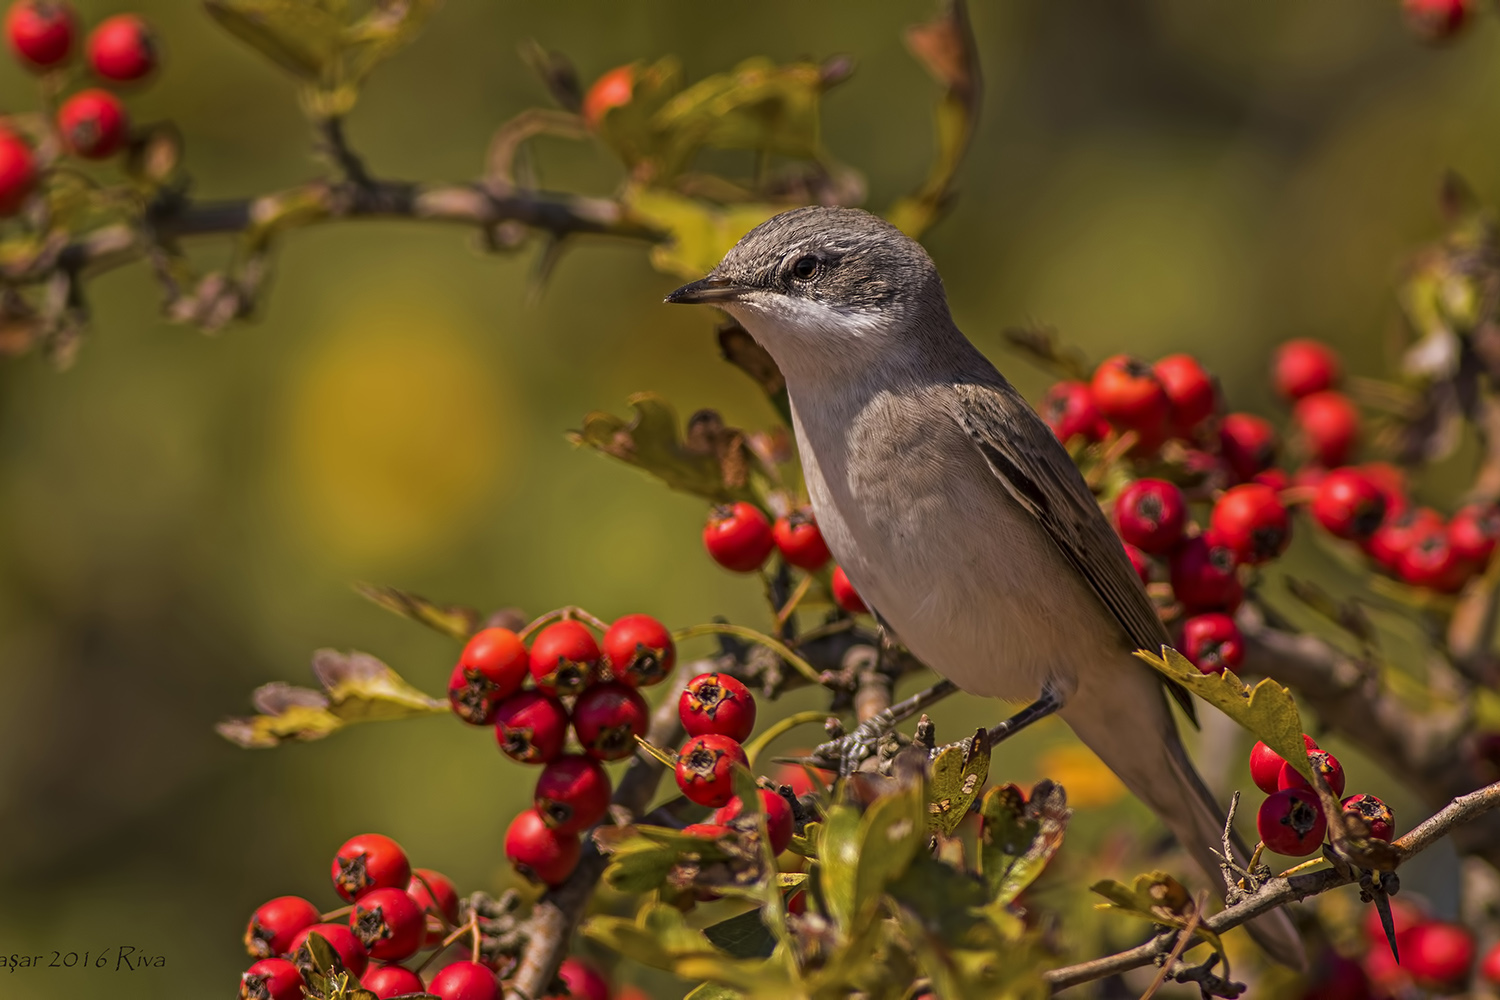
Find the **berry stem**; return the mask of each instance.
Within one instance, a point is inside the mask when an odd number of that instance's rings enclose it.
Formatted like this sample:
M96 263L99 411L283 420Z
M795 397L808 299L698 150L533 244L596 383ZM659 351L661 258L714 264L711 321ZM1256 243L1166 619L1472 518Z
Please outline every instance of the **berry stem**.
M335 922L347 916L352 912L354 908L353 904L349 904L323 914L320 917L320 922L323 923Z
M755 764L758 755L774 740L797 726L811 724L821 724L828 718L829 712L810 710L796 713L779 720L750 741L744 744L744 750L751 765Z
M813 684L822 685L821 676L818 671L779 640L747 627L725 623L706 623L679 630L673 633L673 640L679 643L687 639L716 634L730 635L760 644L772 650Z
M601 633L608 631L608 624L580 607L571 605L555 609L540 616L529 623L517 634L524 643L537 630L553 621L576 620L583 622Z
M799 604L809 591L814 578L810 573L805 575L788 599L785 605L777 612L775 622L778 633L794 612Z

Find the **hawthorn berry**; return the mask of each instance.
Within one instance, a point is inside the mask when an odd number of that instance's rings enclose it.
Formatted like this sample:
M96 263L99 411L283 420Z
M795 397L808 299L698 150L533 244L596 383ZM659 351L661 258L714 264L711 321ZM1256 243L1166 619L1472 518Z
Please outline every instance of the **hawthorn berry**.
M292 962L281 958L267 958L256 962L242 974L239 992L240 1000L303 1000L303 975Z
M494 711L497 742L503 753L517 761L530 764L542 764L552 760L561 752L566 741L569 718L568 712L556 698L538 691L522 690L498 703Z
M331 866L331 875L335 889L343 899L352 903L365 893L377 888L393 888L404 889L411 877L411 868L406 854L395 841L383 835L371 833L359 835L348 840L336 853Z
M1460 559L1473 565L1480 571L1487 566L1500 538L1500 506L1490 503L1469 504L1459 510L1449 522L1447 530L1450 547Z
M57 124L64 143L71 152L86 159L106 159L124 147L129 135L129 119L123 105L115 95L103 90L93 89L76 93L66 100L58 111Z
M837 605L845 611L854 614L866 613L870 610L857 591L841 566L836 566L832 575L831 585L833 597Z
M1457 36L1466 25L1472 12L1470 0L1401 0L1406 22L1411 31L1424 41L1431 43L1446 42Z
M1304 397L1297 402L1293 411L1293 418L1301 433L1301 439L1308 454L1321 464L1330 468L1343 465L1352 453L1359 435L1360 419L1358 411L1348 397L1334 390L1325 390Z
M30 148L21 138L0 127L0 218L11 216L18 212L35 186L36 177L35 160Z
M494 972L485 966L476 962L464 960L449 964L436 973L427 986L426 991L444 1000L498 1000L502 993Z
M296 935L291 946L292 961L305 977L313 972L327 972L318 968L307 941L309 935L316 934L323 938L336 954L345 969L356 979L363 975L368 963L368 954L362 943L347 924L321 923L304 929Z
M5 20L6 39L12 51L23 65L33 71L47 70L62 64L68 59L77 29L76 16L71 6L61 0L16 0L8 10Z
M667 677L675 664L675 644L670 633L663 624L653 617L645 614L630 614L617 619L605 633L602 644L603 657L615 679L635 687L654 685Z
M1417 924L1400 936L1401 966L1421 984L1433 989L1445 990L1458 987L1467 980L1475 955L1475 943L1471 932L1459 925L1445 922L1434 921Z
M1451 546L1448 533L1440 524L1416 532L1410 544L1401 554L1397 562L1397 575L1408 584L1445 593L1457 592L1473 574L1475 565L1460 558Z
M1128 543L1124 543L1124 548L1133 568L1143 585L1149 584L1151 573L1151 564L1150 557L1138 547Z
M1264 800L1257 814L1257 832L1267 850L1290 857L1300 857L1315 852L1322 843L1326 830L1326 819L1317 798L1309 788L1288 788L1277 791Z
M1212 415L1217 405L1217 390L1213 379L1195 358L1187 354L1173 354L1158 360L1153 366L1153 371L1162 385L1169 402L1169 423L1173 434L1186 440L1191 440L1200 424Z
M1376 796L1362 793L1344 798L1341 803L1344 814L1350 816L1357 816L1367 824L1371 838L1388 842L1394 837L1395 826L1394 815L1390 807Z
M1387 516L1373 534L1361 544L1364 552L1390 573L1399 575L1401 560L1406 551L1420 538L1433 532L1443 530L1443 520L1437 512L1427 507L1415 508L1408 507L1392 516Z
M703 532L703 542L710 556L720 565L734 572L749 573L759 569L775 546L772 526L762 511L753 504L742 501L734 504L714 507Z
M1500 984L1500 943L1496 943L1486 954L1479 965L1479 974L1486 981L1493 984Z
M1277 444L1275 432L1268 420L1253 414L1245 413L1229 413L1220 423L1220 450L1226 465L1237 481L1243 482L1270 468L1275 461Z
M589 686L595 680L601 654L598 644L589 629L579 621L565 620L548 625L533 640L530 652L530 669L537 688L548 694L576 694Z
M733 796L733 764L748 766L748 760L740 743L728 737L716 733L691 737L682 745L675 771L677 784L688 799L698 804L716 808L727 804Z
M1385 496L1362 470L1350 467L1331 470L1317 486L1311 508L1314 519L1326 530L1337 537L1354 540L1367 539L1381 526L1386 510Z
M131 82L141 79L151 73L157 64L158 50L155 34L144 19L136 15L127 13L112 16L101 21L87 40L86 53L90 68L95 75L107 80L119 82Z
M1341 365L1338 356L1328 345L1316 340L1296 339L1284 343L1277 348L1273 359L1272 378L1276 391L1291 402L1312 394L1333 388L1339 381Z
M710 839L716 839L727 836L735 836L735 831L728 826L717 822L711 823L700 823L690 824L684 827L681 832L686 835Z
M488 628L476 633L466 644L450 677L448 693L451 706L458 717L469 724L484 725L492 723L495 705L520 689L529 672L529 653L515 632L505 628Z
M582 114L589 127L597 129L610 109L627 105L632 99L635 76L635 66L626 64L604 73L591 85L582 101Z
M1290 543L1291 531L1290 517L1276 491L1259 483L1253 482L1231 487L1216 502L1210 517L1210 529L1230 547L1239 562L1250 565L1268 562L1282 554Z
M1321 749L1315 749L1308 752L1309 763L1315 772L1321 774L1335 796L1341 795L1345 789L1346 779L1341 763L1331 754ZM1312 790L1311 783L1289 762L1285 762L1278 776L1278 790L1290 788L1304 788Z
M1384 496L1386 500L1387 518L1404 510L1409 506L1406 477L1403 471L1390 463L1382 461L1364 462L1359 468Z
M1314 961L1308 984L1298 996L1302 1000L1375 1000L1371 990L1371 981L1359 962L1342 955L1330 947L1323 950Z
M1122 354L1106 359L1096 368L1090 383L1091 395L1101 414L1112 424L1123 430L1135 430L1140 438L1140 451L1153 450L1164 436L1171 403L1161 381L1149 365L1138 358Z
M1279 790L1279 779L1282 768L1286 763L1285 759L1263 742L1257 742L1249 754L1249 764L1252 780L1260 790L1269 794ZM1317 743L1308 734L1302 734L1306 750L1310 752L1318 749Z
M611 1000L611 989L607 979L598 969L580 958L570 957L563 960L557 974L566 986L566 992L562 994L551 994L551 1000Z
M818 571L830 560L831 554L822 537L810 508L800 508L786 517L778 518L773 527L773 539L784 560L790 565L809 571Z
M1146 478L1129 483L1117 496L1114 507L1114 516L1118 532L1123 540L1149 553L1162 554L1174 548L1181 538L1187 519L1187 503L1181 491L1175 484L1163 480Z
M791 844L794 831L794 819L792 809L786 798L775 791L763 788L758 790L767 826L767 833L772 855L779 855ZM713 823L729 827L741 816L743 803L739 796L735 796L713 814Z
M417 973L398 965L377 964L360 979L359 988L373 993L378 1000L387 1000L391 998L423 993L425 988L421 978Z
M424 947L433 947L440 943L446 934L444 919L448 926L456 924L459 918L459 898L453 882L440 872L423 868L413 869L413 875L407 887L407 892L427 916L425 920L427 930Z
M744 741L754 729L757 707L753 695L743 683L731 675L714 672L699 675L688 682L679 699L678 707L680 719L688 735L719 734L740 742Z
M356 901L349 918L350 925L372 958L399 961L412 955L422 946L426 933L425 910L402 888L378 888L364 894Z
M573 727L586 754L600 760L616 760L631 756L637 748L636 736L644 737L649 727L650 709L641 694L629 685L617 681L598 684L586 690L575 702L572 719Z
M1236 572L1238 565L1232 550L1210 531L1183 541L1169 556L1169 576L1174 594L1184 607L1193 612L1216 610L1232 611L1242 599L1243 591Z
M1109 433L1109 426L1095 404L1088 384L1075 381L1063 381L1050 387L1044 397L1040 409L1040 415L1060 441L1066 445L1074 436L1081 436L1089 443L1100 441Z
M291 949L291 941L298 932L319 922L321 913L314 904L304 898L295 896L283 896L268 901L254 911L245 932L244 941L248 953L254 957L265 958L287 954Z
M512 864L523 876L550 886L561 884L572 872L580 857L581 845L577 835L551 828L536 809L528 809L521 812L514 818L507 830L504 840L505 854Z
M1284 470L1273 467L1255 474L1249 481L1255 483L1266 486L1278 493L1289 488L1291 484L1291 478Z
M1235 673L1244 657L1244 640L1234 620L1228 615L1216 611L1188 618L1182 625L1182 652L1203 674L1221 674L1226 668Z
M607 814L611 792L610 779L598 761L585 755L564 754L547 765L538 778L534 793L534 806L547 824L562 833L579 834L601 820Z

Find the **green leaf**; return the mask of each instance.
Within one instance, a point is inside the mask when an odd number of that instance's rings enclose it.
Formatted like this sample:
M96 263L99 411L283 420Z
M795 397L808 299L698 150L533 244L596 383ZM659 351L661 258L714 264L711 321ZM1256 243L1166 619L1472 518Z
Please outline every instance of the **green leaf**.
M984 787L990 763L990 747L987 730L979 729L970 741L951 745L943 750L932 763L927 795L927 826L950 836L964 818Z
M336 57L341 41L342 25L339 18L317 5L296 0L203 0L208 13L226 29L296 76L309 82L318 80Z
M397 53L414 39L430 15L439 7L439 0L388 0L377 4L367 13L344 30L341 41L342 75L347 82L357 83L361 81L382 62Z
M824 895L834 922L846 931L853 926L861 845L860 832L861 817L858 809L848 805L836 805L829 810L818 830L817 853L821 869Z
M858 868L853 911L857 920L873 908L884 893L887 885L901 875L916 854L926 843L929 835L924 813L923 783L915 782L902 790L883 796L867 809L861 820L858 836Z
M683 1000L743 1000L744 994L721 985L713 983L703 983L688 994Z
M1126 886L1114 880L1103 880L1091 886L1091 890L1109 900L1101 908L1113 908L1164 926L1181 929L1186 927L1191 911L1195 904L1185 887L1169 874L1159 871L1136 876L1132 886ZM1200 923L1196 928L1196 934L1223 954L1222 942L1214 931Z
M462 641L467 641L479 627L482 615L475 609L458 605L438 605L418 595L388 587L361 583L355 586L356 592L380 607Z
M737 959L718 949L702 932L688 927L683 913L672 907L655 902L644 904L634 921L610 916L592 916L582 924L582 933L621 954L648 965L668 971L686 979L707 980L747 992L763 987L787 983L785 966L781 963L759 959Z
M1028 935L1017 919L1008 915L995 922L973 920L967 933L955 935L949 922L933 922L921 919L915 910L898 906L897 914L900 925L915 955L921 972L932 980L937 996L1002 1000L1042 1000L1052 993L1040 974L1052 962L1035 935Z
M736 958L766 958L771 955L777 943L775 938L762 919L759 910L749 910L743 913L705 928L704 934L712 943Z
M993 788L986 795L981 809L980 866L993 904L1002 907L1009 905L1039 876L1061 845L1071 812L1066 808L1066 796L1061 786L1045 781L1036 784L1029 802L1015 785Z
M736 856L720 842L686 834L664 827L640 825L602 828L595 833L595 841L601 852L610 858L604 874L604 882L618 891L631 894L644 894L664 888L672 874L685 859L695 860L701 864L733 860Z
M683 278L699 278L711 270L745 233L784 209L784 205L752 203L723 206L658 189L633 186L624 193L622 201L634 221L670 233L670 238L653 246L650 256L652 264L660 271Z
M1179 652L1164 645L1160 655L1139 649L1135 654L1165 676L1220 710L1281 756L1311 782L1313 777L1307 754L1299 712L1289 690L1269 678L1262 680L1252 689L1230 671L1205 675Z

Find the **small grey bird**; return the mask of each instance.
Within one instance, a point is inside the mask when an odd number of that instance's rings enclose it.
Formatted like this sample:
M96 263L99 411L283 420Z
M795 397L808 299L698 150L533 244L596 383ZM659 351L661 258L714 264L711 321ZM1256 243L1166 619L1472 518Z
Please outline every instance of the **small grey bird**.
M877 216L857 209L812 207L782 213L750 231L706 277L672 292L667 303L710 303L728 312L773 356L785 377L806 484L820 532L863 599L916 657L967 692L1015 701L1035 701L1025 721L1055 710L1128 788L1152 809L1218 885L1224 814L1186 756L1157 674L1131 654L1171 641L1126 554L1073 461L1038 415L953 323L939 273L922 247ZM1305 964L1303 947L1287 915L1277 910L1249 925L1254 938L1278 961L1298 968Z

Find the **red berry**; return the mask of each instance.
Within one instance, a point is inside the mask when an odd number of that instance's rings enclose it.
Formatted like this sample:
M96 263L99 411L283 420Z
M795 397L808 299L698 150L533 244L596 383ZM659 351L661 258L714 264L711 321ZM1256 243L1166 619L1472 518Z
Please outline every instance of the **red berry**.
M1294 401L1315 393L1332 388L1339 382L1341 364L1334 351L1323 342L1302 339L1285 342L1277 349L1273 362L1273 381L1276 391L1286 399Z
M1299 427L1306 451L1319 463L1330 468L1345 464L1354 450L1360 427L1360 416L1354 404L1343 394L1333 390L1327 390L1304 397L1297 402L1293 411L1293 419Z
M851 582L841 566L836 566L832 575L832 591L834 599L840 608L852 614L867 613L869 609Z
M8 10L5 20L5 29L7 41L12 51L26 68L35 71L48 69L60 65L68 59L77 28L76 17L70 5L60 0L16 0Z
M1109 422L1122 429L1136 431L1141 439L1140 451L1153 450L1165 435L1170 402L1162 382L1144 361L1128 355L1116 355L1102 362L1095 371L1090 384L1091 395L1100 412Z
M502 751L514 760L531 764L541 764L552 760L561 752L566 740L569 721L568 712L555 697L535 691L523 690L501 701L494 710L497 741Z
M1368 825L1371 838L1388 842L1394 837L1395 826L1393 810L1376 796L1362 793L1350 796L1342 800L1342 810L1346 815L1359 816Z
M600 76L591 86L583 99L582 113L586 123L592 128L598 128L608 111L629 104L632 98L635 73L633 65L624 65L611 70Z
M1341 763L1332 754L1320 749L1309 751L1308 756L1310 764L1314 771L1321 774L1335 796L1341 795L1345 789L1346 779ZM1297 788L1313 789L1310 782L1288 762L1283 765L1278 777L1278 789Z
M453 882L441 873L430 869L418 868L413 870L413 875L406 890L427 915L425 922L427 929L424 947L435 947L446 935L443 921L436 915L441 913L449 925L457 924L459 917L459 898Z
M415 953L422 945L426 935L425 910L402 888L379 888L362 895L355 904L349 919L350 925L372 958L399 961Z
M823 539L809 508L800 508L787 517L779 518L773 526L773 539L782 556L788 564L809 571L818 571L830 560L831 554Z
M566 620L547 626L533 640L530 653L530 670L538 688L548 694L575 694L592 684L596 676L601 653L595 638L588 628L578 621Z
M600 971L590 964L575 957L569 957L562 962L557 975L566 985L567 989L565 994L551 994L555 1000L611 1000L611 991L608 981Z
M1158 360L1152 368L1162 385L1169 401L1169 420L1172 431L1176 436L1191 440L1200 424L1214 413L1217 403L1217 392L1214 380L1190 354L1174 354Z
M79 92L66 100L60 108L57 121L64 143L71 152L86 159L105 159L124 147L129 135L129 119L124 107L116 96L106 91L93 89Z
M775 546L772 527L763 512L752 504L744 501L714 508L703 532L703 542L713 560L730 571L747 573L753 572L760 568Z
M1387 516L1377 530L1361 544L1364 551L1381 566L1393 574L1399 574L1401 560L1406 551L1421 537L1444 529L1441 516L1430 508L1408 508L1391 516Z
M1187 506L1181 490L1175 484L1159 479L1141 479L1130 483L1121 491L1115 501L1114 516L1118 532L1123 540L1149 553L1162 554L1174 548L1181 538L1187 518Z
M1190 611L1223 610L1232 611L1242 599L1243 591L1236 572L1237 562L1231 549L1210 532L1185 540L1169 557L1169 574L1173 591L1179 601Z
M1318 850L1326 832L1326 821L1317 797L1307 788L1289 788L1272 793L1262 804L1257 815L1257 832L1268 850L1288 857L1301 857Z
M1189 617L1182 625L1182 653L1205 674L1220 674L1226 669L1236 672L1244 656L1244 640L1233 619L1228 615L1216 612Z
M340 896L347 901L355 901L364 894L376 888L395 888L404 890L411 878L411 869L406 854L395 841L381 834L363 834L350 839L337 852L331 866L331 874L334 885Z
M477 633L468 641L450 677L448 694L453 711L465 722L476 725L492 724L496 704L520 689L529 671L529 653L515 632L504 628L488 628Z
M398 965L376 965L362 977L359 984L360 988L374 993L378 1000L386 1000L390 998L422 993L425 989L421 977L414 972Z
M30 148L25 142L7 130L0 128L0 218L11 216L18 212L33 189L36 181L35 161Z
M726 804L733 796L733 764L748 766L748 761L741 744L730 738L715 733L693 737L683 744L676 767L676 780L681 790L688 799L698 804L717 808Z
M134 14L119 14L103 20L88 38L86 49L88 62L93 73L107 80L122 82L136 81L148 75L157 66L158 48L154 33L144 19Z
M1469 504L1460 509L1450 521L1447 529L1450 546L1458 558L1473 565L1481 570L1487 566L1500 538L1500 505L1486 504Z
M1410 585L1450 593L1458 591L1474 573L1475 565L1460 558L1450 544L1447 531L1440 524L1415 533L1410 545L1402 553L1397 564L1397 573L1402 580Z
M1230 413L1220 423L1220 448L1225 462L1237 481L1248 481L1273 465L1276 456L1277 442L1275 432L1270 423L1261 417L1246 413Z
M681 721L688 735L720 734L742 743L753 730L756 718L757 703L748 688L739 680L728 674L706 673L691 679L680 696L678 708Z
M1279 790L1279 779L1282 768L1286 763L1285 759L1262 742L1257 742L1248 756L1252 780L1260 790L1269 794ZM1316 742L1309 735L1303 734L1304 745L1309 752L1318 749Z
M601 820L607 813L612 789L608 775L595 759L584 755L564 754L546 766L538 779L534 794L535 808L547 824L564 833L580 833Z
M1475 953L1475 945L1472 933L1460 925L1441 922L1421 923L1402 934L1399 942L1402 966L1420 983L1434 989L1444 990L1457 987L1467 980Z
M242 974L239 992L240 1000L303 1000L303 976L292 962L279 958L268 958L256 962Z
M618 682L606 682L590 688L580 695L574 707L572 724L584 751L591 757L602 760L616 760L631 756L637 748L636 736L644 737L649 729L650 709L641 694L629 685Z
M1356 540L1367 539L1381 526L1386 510L1385 496L1362 470L1347 467L1330 471L1317 486L1311 508L1312 515L1322 527L1337 537Z
M443 1000L498 1000L502 993L494 972L480 963L464 960L447 965L434 976L427 986L427 991Z
M1408 28L1421 39L1430 43L1441 43L1452 39L1464 28L1471 13L1469 0L1401 0Z
M768 838L772 853L778 855L790 845L794 831L794 819L791 807L785 798L777 792L766 789L759 789L762 808L766 818ZM744 802L736 795L726 805L716 811L713 816L713 823L728 826L741 816Z
M1264 485L1252 482L1233 487L1224 493L1215 504L1210 521L1210 529L1231 548L1239 562L1252 565L1268 562L1284 552L1290 541L1291 526L1289 514L1275 491Z
M1407 486L1405 473L1397 467L1385 461L1375 461L1361 464L1360 469L1384 496L1386 500L1387 517L1405 510L1410 504L1406 494Z
M1492 984L1500 984L1500 943L1496 943L1488 952L1480 963L1479 973L1483 979Z
M602 644L603 655L615 679L635 687L654 685L664 679L675 665L675 644L670 633L663 624L651 616L643 614L630 614L617 619L605 633Z
M535 808L521 812L514 818L506 832L504 843L505 854L515 868L527 878L552 886L561 884L573 872L581 853L581 845L577 835L560 831L548 826L541 814Z
M291 941L298 932L319 922L320 912L314 904L304 898L295 896L283 896L268 901L254 911L245 932L244 943L250 956L264 958L287 954L291 949Z
M1055 383L1047 392L1040 408L1040 414L1059 440L1066 445L1074 436L1081 436L1088 442L1095 442L1103 439L1109 433L1109 426L1095 404L1088 385L1074 380Z
M1284 470L1272 467L1255 474L1250 481L1267 487L1278 493L1289 488L1291 484L1290 476Z
M715 822L716 823L699 823L686 825L681 832L686 835L710 839L716 839L727 836L735 836L735 831L724 824Z
M1151 563L1150 558L1146 553L1136 546L1128 543L1123 543L1126 553L1135 571L1143 585L1149 584L1151 575Z
M1339 954L1331 948L1325 948L1315 961L1308 984L1299 995L1300 1000L1374 1000L1370 980L1363 968L1357 961Z
M328 969L319 969L306 942L309 935L315 933L322 937L338 956L345 969L356 979L363 975L368 963L368 954L362 943L347 924L320 923L304 929L295 936L292 943L292 960L305 977L314 972L326 973Z

